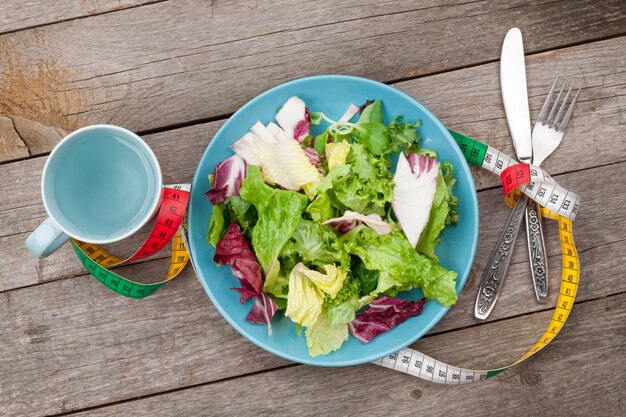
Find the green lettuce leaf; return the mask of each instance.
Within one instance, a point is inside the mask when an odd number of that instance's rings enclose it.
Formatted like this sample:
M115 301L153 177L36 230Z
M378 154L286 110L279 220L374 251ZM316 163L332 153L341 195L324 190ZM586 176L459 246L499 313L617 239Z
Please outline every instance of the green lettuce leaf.
M241 198L254 206L257 212L258 219L252 230L251 239L255 254L265 274L265 281L264 288L267 292L271 292L276 284L280 268L278 257L284 246L291 236L300 221L301 215L308 202L307 197L297 192L285 191L272 188L265 184L258 168L254 166L249 166L247 175L242 184L240 191Z
M379 156L387 153L391 144L391 139L388 130L384 124L380 123L366 123L359 126L356 131L360 141L372 154Z
M357 298L354 298L341 304L332 307L327 310L327 314L329 322L329 324L334 325L344 323L348 323L354 319L356 315L355 307L358 300Z
M455 280L457 276L456 272L448 270L437 263L433 263L430 271L431 279L427 281L423 287L424 294L428 299L437 300L442 306L447 307L451 306L456 302L457 298L455 287Z
M458 216L455 209L458 205L458 199L453 195L451 190L456 180L450 164L448 162L441 164L440 173L437 178L436 190L427 225L422 232L418 241L417 250L429 257L436 260L435 249L440 241L440 235L447 224L456 223ZM454 206L454 211L451 207Z
M331 205L329 195L326 193L320 193L318 187L318 194L305 210L309 215L313 221L321 223L331 218L335 218L338 214L337 210Z
M350 276L344 282L344 284L335 297L333 298L327 295L324 300L324 305L326 309L331 309L336 306L340 305L346 302L351 300L358 299L360 292L360 285L358 280Z
M352 276L359 280L360 286L360 295L363 296L369 294L376 289L378 282L380 271L376 270L368 270L362 262L359 262L351 268Z
M256 223L258 218L256 209L252 205L251 203L244 200L239 196L228 196L228 207L232 214L232 218L241 226L242 234L247 235L249 238L252 229Z
M419 140L417 132L417 128L419 125L419 121L414 124L403 121L403 116L399 116L387 126L392 145L388 151L392 153L397 153L402 149L408 152L413 150L418 146Z
M358 299L354 306L354 309L357 310L367 305L381 294L386 293L395 289L402 287L402 284L396 280L387 272L381 271L378 278L377 286L372 292L367 295L365 295Z
M382 100L376 100L364 108L357 122L358 125L361 125L369 123L384 123L382 105Z
M346 249L350 254L357 256L361 259L365 267L369 270L386 271L394 279L403 285L422 286L427 280L431 279L430 272L431 264L428 259L414 250L402 232L396 230L389 234L380 236L371 228L361 225L356 227L340 238Z
M452 189L457 182L452 165L449 161L445 161L447 162L442 163L441 167L448 194L450 199L448 203L450 209L447 216L445 225L458 224L458 215L457 210L459 202L458 198L453 194Z
M213 206L211 218L210 218L208 231L207 235L207 239L210 244L216 247L221 237L224 227L225 220L224 215L224 204L217 204Z
M307 328L305 334L307 346L309 350L309 355L313 357L327 354L340 348L344 341L348 339L348 325L345 323L335 324L331 324L326 314L322 314L313 326Z
M283 249L280 254L281 258L288 258L301 260L308 265L316 266L321 269L330 264L338 264L348 268L350 260L349 256L341 247L336 232L332 227L320 224L309 220L301 219L295 229L291 237L285 244Z
M318 187L318 193L327 193L330 204L342 213L347 209L367 215L373 213L381 215L385 215L385 205L393 200L394 184L392 180L392 175L386 164L385 158L375 156L366 150L362 144L354 143L351 148L346 165L340 165L331 170L321 181Z

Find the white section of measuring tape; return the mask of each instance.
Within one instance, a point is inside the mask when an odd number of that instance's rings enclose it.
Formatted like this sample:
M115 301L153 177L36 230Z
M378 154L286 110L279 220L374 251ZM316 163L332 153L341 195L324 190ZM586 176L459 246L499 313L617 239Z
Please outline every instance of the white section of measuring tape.
M568 218L574 220L578 211L580 198L576 193L569 191L560 185L545 171L537 166L529 165L530 177L530 183L520 187L520 190L526 195L548 209L558 214ZM503 171L510 166L518 164L514 159L492 147L488 146L483 160L482 167L498 175L502 174Z
M445 384L460 384L473 382L486 379L489 371L480 371L470 370L448 365L413 349L405 348L397 352L373 362L375 364L412 375L431 382L435 382Z

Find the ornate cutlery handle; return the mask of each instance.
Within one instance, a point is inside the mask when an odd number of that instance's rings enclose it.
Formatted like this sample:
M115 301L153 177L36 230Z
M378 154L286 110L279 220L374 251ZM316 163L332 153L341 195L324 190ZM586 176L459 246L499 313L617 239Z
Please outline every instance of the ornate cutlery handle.
M533 282L537 300L542 303L547 302L548 286L548 267L545 244L542 228L542 217L536 202L530 201L526 209L526 227L529 257Z
M518 200L512 211L501 236L489 259L487 266L481 280L475 306L475 317L481 319L486 319L492 311L503 284L504 280L512 255L516 240L526 208L528 204L528 198L524 196Z

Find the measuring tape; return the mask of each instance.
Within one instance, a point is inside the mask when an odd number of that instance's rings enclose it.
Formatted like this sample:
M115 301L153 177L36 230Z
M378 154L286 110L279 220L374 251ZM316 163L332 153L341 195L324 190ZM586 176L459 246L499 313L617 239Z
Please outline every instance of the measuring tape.
M579 203L579 196L562 188L546 173L536 167L516 163L513 159L493 148L456 132L449 131L462 150L467 161L500 175L506 188L506 202L512 208L521 194L515 187L521 187L524 193L544 206L541 210L544 217L558 221L560 242L562 257L562 268L560 288L555 310L546 330L536 343L523 355L510 365L489 370L471 370L449 365L435 359L413 349L405 348L371 363L406 373L432 382L455 385L480 381L493 377L527 359L545 347L555 338L566 322L574 303L578 287L580 272L579 260L572 233L572 220L575 218ZM542 194L532 190L545 187L546 191ZM557 198L549 197L556 194ZM534 167L537 171L531 172Z
M74 240L71 243L80 261L94 277L108 288L119 294L132 298L144 298L154 293L161 287L180 273L189 260L189 255L183 238L186 225L185 215L190 195L190 183L164 186L157 219L148 237L137 251L129 257L124 259L111 254L98 245ZM155 283L145 284L124 278L109 269L113 267L125 265L133 261L153 255L165 247L171 241L172 250L169 267L165 279Z
M580 197L576 193L569 191L557 184L547 172L537 166L526 164L519 164L512 158L492 147L453 131L449 130L468 162L501 176L504 194L507 198L507 204L511 205L518 198L510 192L517 188L540 205L556 213L574 221L578 210Z

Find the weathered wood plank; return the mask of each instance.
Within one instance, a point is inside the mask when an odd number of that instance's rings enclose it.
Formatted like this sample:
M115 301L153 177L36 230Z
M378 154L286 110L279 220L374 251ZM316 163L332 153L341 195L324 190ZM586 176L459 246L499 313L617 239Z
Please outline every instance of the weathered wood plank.
M533 415L616 416L624 413L623 350L625 341L626 294L615 296L578 305L561 335L546 349L530 360L487 382L451 387L442 386L373 365L347 368L320 368L299 366L202 386L114 405L76 414L102 417L122 415L145 416L166 416L179 414L221 416L242 415L276 415L287 411L294 416L343 415L376 415L413 416L417 414L432 416L461 415L468 416L520 416ZM484 367L501 365L522 352L549 319L550 313L544 312L487 325L425 338L415 344L414 348L455 365ZM511 343L507 336L513 328L526 343ZM485 356L485 346L492 346Z
M626 147L622 146L622 133L626 128L624 84L624 70L622 50L626 47L626 37L565 49L553 54L540 54L528 57L532 116L537 113L555 74L562 68L564 74L584 74L589 77L562 145L544 166L553 174L588 168L626 160ZM0 291L77 274L82 268L77 262L69 263L66 259L71 252L67 249L36 264L22 245L28 234L46 217L41 204L39 181L45 158L33 158L0 166L0 188L4 190L4 197L0 201L0 242L2 257L8 266L0 269ZM399 87L420 100L437 114L445 124L486 142L510 154L514 154L502 108L498 80L498 63L485 65L418 79L398 84ZM223 121L218 121L145 136L161 162L168 183L190 181L203 151ZM473 170L478 189L496 186L499 181L497 177L484 171ZM123 254L132 246L132 240L121 248ZM578 184L562 184L578 191ZM583 212L589 206L583 200ZM176 148L176 153L169 152L172 147Z
M97 14L119 10L140 5L153 3L166 0L89 0L54 2L43 1L15 0L4 0L2 6L0 13L0 33L12 31L64 21Z
M286 80L319 73L348 73L386 81L418 76L498 59L502 40L507 29L517 24L524 32L527 53L623 34L626 14L620 0L600 2L586 0L564 3L551 1L486 4L482 2L431 3L413 10L408 2L351 2L359 7L349 7L342 2L322 1L312 7L307 3L253 2L246 7L232 3L214 4L189 0L182 8L179 2L159 3L0 36L0 113L25 117L44 124L70 129L89 123L108 122L143 131L230 113L259 93Z
M112 293L88 275L0 293L0 335L0 387L10 395L0 396L0 410L7 410L2 414L47 414L80 409L276 367L286 363L258 349L234 331L210 304L189 268L182 276L145 301L129 300ZM575 231L583 268L578 300L589 300L626 291L626 266L621 260L626 258L626 229L621 196L605 199L600 196L611 187L606 181L598 181L604 168L596 168L555 177L565 184L577 184L589 209L581 212ZM497 320L547 308L535 302L531 287L524 245L520 243L499 302L489 320ZM484 226L473 277L480 273L506 215L500 204L500 190L482 191L479 196ZM472 326L477 323L472 313L478 281L471 277L458 302L432 333ZM122 274L148 276L164 270L165 264L158 262L149 262L122 270ZM530 342L520 333L506 335L507 343L520 343L520 350ZM492 344L486 343L472 352L476 358L492 354ZM548 226L549 253L556 254L553 224ZM616 175L626 175L626 162L613 166ZM558 268L552 267L552 285L559 281ZM597 224L614 224L599 231ZM552 264L557 265L557 256L552 256ZM485 218L493 219L493 224L485 222ZM554 304L554 290L549 303ZM51 386L64 388L50 391Z

